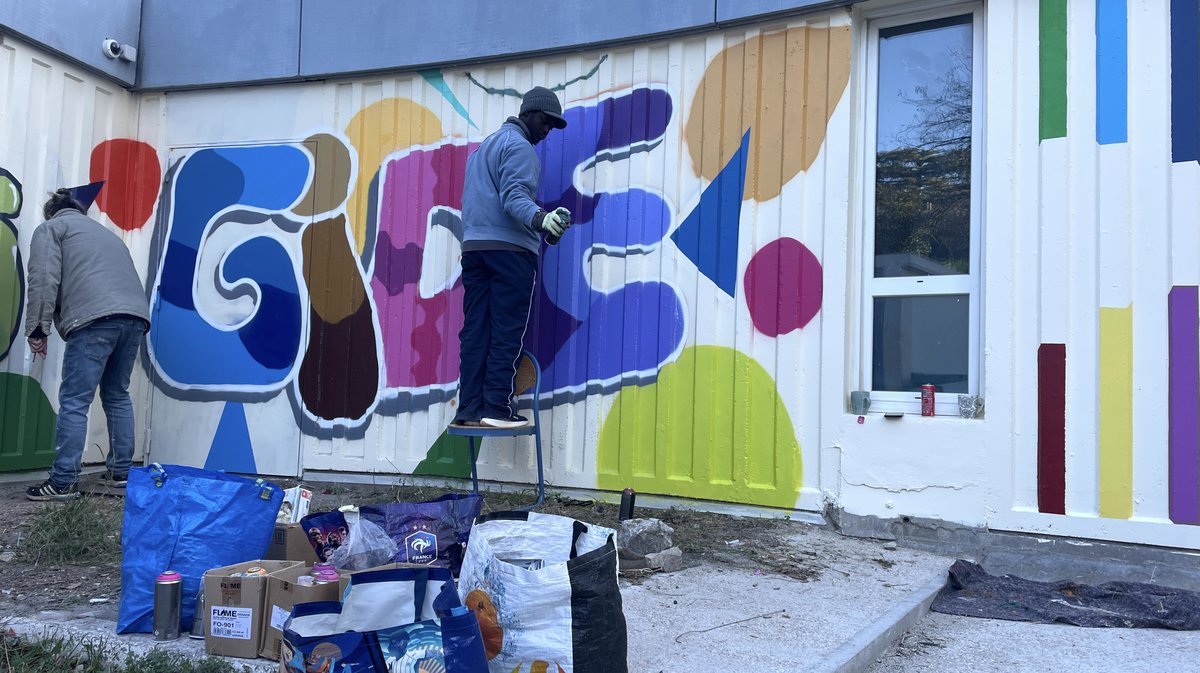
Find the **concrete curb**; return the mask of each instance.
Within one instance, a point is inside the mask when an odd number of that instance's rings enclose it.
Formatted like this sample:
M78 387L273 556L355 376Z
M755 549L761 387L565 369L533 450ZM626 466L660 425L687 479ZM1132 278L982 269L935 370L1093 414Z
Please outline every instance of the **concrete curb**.
M903 601L857 633L833 652L822 662L807 669L805 673L864 673L875 663L900 636L918 623L929 611L931 603L947 583L946 571L941 571L938 576L919 589L913 592Z
M156 648L176 652L195 660L200 660L206 657L203 641L189 638L187 634L182 634L179 639L171 641L155 641L150 634L129 634L118 636L115 631L115 622L111 620L79 615L79 611L46 611L33 616L0 619L0 630L11 629L17 636L31 640L39 640L53 636L95 643L105 643L108 657L114 664L123 661L126 654L145 655ZM227 661L238 671L242 671L244 667L252 673L277 673L280 663L264 659L246 659L215 656L212 658Z

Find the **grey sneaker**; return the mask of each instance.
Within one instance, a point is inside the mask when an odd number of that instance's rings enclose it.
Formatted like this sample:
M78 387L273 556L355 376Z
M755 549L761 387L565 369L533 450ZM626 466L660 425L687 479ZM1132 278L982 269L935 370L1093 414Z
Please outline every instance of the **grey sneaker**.
M27 499L35 501L61 501L72 500L80 497L76 484L72 484L64 488L57 487L49 480L47 480L39 485L29 487L26 491L26 495Z
M100 485L109 488L123 488L127 487L128 475L116 476L112 471L107 471L99 480Z

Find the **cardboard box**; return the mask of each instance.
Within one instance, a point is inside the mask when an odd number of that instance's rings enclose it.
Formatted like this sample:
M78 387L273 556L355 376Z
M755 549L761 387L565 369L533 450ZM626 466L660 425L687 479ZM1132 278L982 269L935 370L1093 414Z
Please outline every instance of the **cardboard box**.
M314 564L320 561L300 524L277 522L275 527L271 542L266 555L266 559L279 560L286 560Z
M208 570L205 575L204 584L205 614L205 650L207 654L251 658L257 657L261 647L262 627L262 616L267 580L266 576L232 576L254 567L262 567L269 573L300 565L296 561L256 560Z
M311 566L298 565L270 573L266 583L266 596L262 613L262 644L259 652L260 656L279 661L283 633L282 628L295 604L322 601L336 601L340 599L339 584L325 584L309 586L303 586L296 583L297 578L311 572Z

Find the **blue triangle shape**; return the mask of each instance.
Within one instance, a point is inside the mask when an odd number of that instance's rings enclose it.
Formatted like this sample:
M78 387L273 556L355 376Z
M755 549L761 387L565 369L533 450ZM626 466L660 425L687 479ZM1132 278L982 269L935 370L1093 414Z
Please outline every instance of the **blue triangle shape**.
M226 403L204 466L206 470L233 472L247 474L257 474L257 468L249 435L243 403Z
M749 140L751 131L747 130L742 138L739 149L711 183L704 190L697 205L671 236L680 251L695 264L699 271L732 297L735 293L737 280L740 213L745 182Z

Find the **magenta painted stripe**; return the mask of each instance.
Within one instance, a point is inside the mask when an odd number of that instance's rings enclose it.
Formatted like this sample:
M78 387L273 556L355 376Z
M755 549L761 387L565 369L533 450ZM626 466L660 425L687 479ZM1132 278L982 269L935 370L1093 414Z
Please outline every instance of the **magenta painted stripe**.
M1169 514L1172 522L1186 524L1200 524L1200 426L1197 419L1200 414L1200 309L1197 286L1177 286L1170 289L1168 301L1169 341Z

